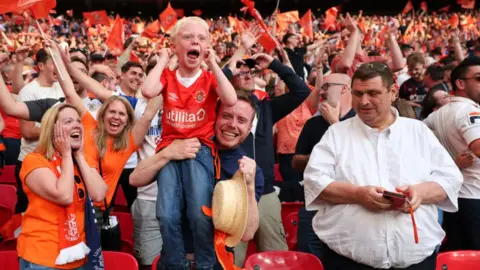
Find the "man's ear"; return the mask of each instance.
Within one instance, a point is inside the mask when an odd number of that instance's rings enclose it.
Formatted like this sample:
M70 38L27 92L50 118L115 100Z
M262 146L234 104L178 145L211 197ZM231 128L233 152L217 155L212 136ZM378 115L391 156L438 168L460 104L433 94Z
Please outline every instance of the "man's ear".
M395 83L391 86L390 91L392 94L392 102L394 102L397 98L399 89L396 83Z

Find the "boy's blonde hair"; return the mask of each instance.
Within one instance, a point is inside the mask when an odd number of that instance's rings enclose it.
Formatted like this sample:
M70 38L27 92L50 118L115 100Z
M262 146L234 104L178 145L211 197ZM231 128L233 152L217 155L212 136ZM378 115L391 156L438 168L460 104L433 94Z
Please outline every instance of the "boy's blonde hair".
M206 30L209 36L210 36L209 27L206 21L199 17L195 16L191 16L187 17L184 17L178 21L177 22L173 27L170 32L171 42L174 43L177 35L183 27L185 24L189 23L189 22L198 24L204 27Z

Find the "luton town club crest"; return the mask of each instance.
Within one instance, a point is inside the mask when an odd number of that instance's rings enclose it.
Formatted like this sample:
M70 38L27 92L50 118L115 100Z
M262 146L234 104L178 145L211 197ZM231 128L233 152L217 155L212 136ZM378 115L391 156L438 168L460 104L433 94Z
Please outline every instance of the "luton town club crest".
M205 96L205 92L202 90L200 90L195 93L195 98L198 103L202 102L203 100L204 102Z

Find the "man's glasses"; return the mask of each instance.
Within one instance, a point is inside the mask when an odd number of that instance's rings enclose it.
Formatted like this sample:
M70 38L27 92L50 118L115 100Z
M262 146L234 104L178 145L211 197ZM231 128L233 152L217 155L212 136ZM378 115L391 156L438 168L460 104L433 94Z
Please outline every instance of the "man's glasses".
M243 72L239 72L238 76L242 78L244 78L248 76L248 75L252 76L252 75L251 71L241 71Z
M371 69L377 71L377 72L381 72L385 71L388 67L386 64L379 62L372 62L368 63L363 63L358 66L357 70Z
M459 79L466 80L472 80L472 79L476 81L476 82L480 82L480 75L476 76L470 77L459 78Z
M339 86L343 86L346 84L338 83L329 83L328 82L324 83L321 87L321 90L326 91L332 86L336 86L335 85Z

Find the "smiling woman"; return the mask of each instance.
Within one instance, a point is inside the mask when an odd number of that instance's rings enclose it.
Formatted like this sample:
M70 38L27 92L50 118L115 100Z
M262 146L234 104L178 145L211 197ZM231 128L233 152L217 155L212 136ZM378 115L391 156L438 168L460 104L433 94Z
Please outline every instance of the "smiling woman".
M48 110L42 121L42 128L38 145L35 151L26 156L22 165L20 176L29 204L22 221L22 231L18 238L17 250L19 255L20 269L29 269L37 267L46 268L75 268L82 267L86 262L86 257L90 250L94 252L100 247L86 244L87 226L96 226L92 215L89 220L87 213L93 211L87 207L91 205L90 198L96 201L103 200L107 191L107 187L95 168L95 161L83 153L84 134L79 112L74 106L67 104L61 104Z

